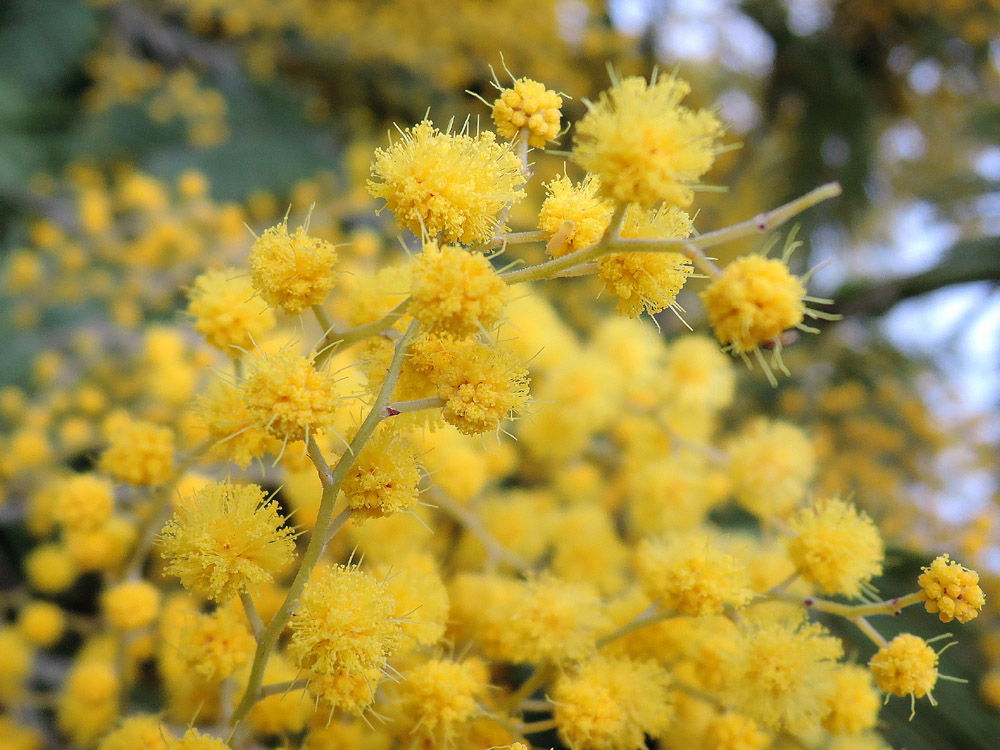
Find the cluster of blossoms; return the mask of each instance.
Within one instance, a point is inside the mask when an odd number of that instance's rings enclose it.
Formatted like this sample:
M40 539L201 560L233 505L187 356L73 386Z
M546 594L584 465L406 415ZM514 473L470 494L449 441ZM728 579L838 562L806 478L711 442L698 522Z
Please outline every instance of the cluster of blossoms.
M886 562L882 533L865 510L834 494L812 494L818 460L814 440L791 422L757 417L735 426L722 418L736 397L732 353L781 370L781 334L812 316L803 280L789 270L790 240L781 259L749 254L720 269L703 252L717 242L761 233L837 191L828 187L734 227L697 236L688 209L724 143L716 115L683 106L687 84L671 78L616 80L574 127L572 163L585 171L574 181L560 159L532 228L514 233L506 226L532 172L527 158L562 132L560 96L536 81L517 79L492 105L497 132L415 125L374 155L367 189L395 218L413 255L377 266L372 253L337 247L315 218L290 230L287 216L254 237L245 263L225 258L190 282L187 325L147 330L138 355L149 379L105 391L115 371L79 363L82 384L45 408L5 391L0 410L12 427L1 468L36 545L26 557L24 597L15 622L0 628L0 699L13 715L31 703L35 652L57 648L69 629L80 636L55 700L57 732L80 747L209 750L260 746L527 749L538 734L553 730L569 750L640 750L652 738L665 748L764 748L786 736L807 747L885 747L877 730L881 694L934 699L941 650L910 632L886 641L867 619L920 603L945 622L973 619L987 603L976 574L941 555L914 578L915 592L880 602L872 586ZM591 276L615 298L618 316L605 316L582 339L543 290L576 285L560 276ZM667 341L639 316L679 310L677 295L698 275L706 277L700 297L716 340L698 333ZM64 458L49 444L52 416L68 412L100 424L92 439ZM100 573L99 613L81 622L63 610L82 573ZM815 613L848 618L873 644L859 662ZM39 745L31 723L4 719L0 740L17 748ZM502 268L500 258L529 242L545 247L546 260ZM130 696L145 682L157 688L157 715L137 713ZM755 522L736 531L713 521L715 512L736 507ZM156 371L166 361L186 373L191 388L168 388Z

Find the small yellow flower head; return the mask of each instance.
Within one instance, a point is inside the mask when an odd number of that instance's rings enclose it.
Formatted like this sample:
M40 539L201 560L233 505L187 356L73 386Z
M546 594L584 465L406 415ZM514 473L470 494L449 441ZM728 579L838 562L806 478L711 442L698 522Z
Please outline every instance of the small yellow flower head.
M558 680L553 691L554 715L561 739L573 750L635 750L646 746L644 735L661 735L668 727L673 713L669 693L670 676L667 669L652 661L639 661L599 656L582 663L574 674L566 674Z
M507 285L496 272L488 259L481 254L469 252L459 247L441 246L429 241L413 262L410 304L407 310L432 334L449 334L461 339L484 330L491 330L499 321L507 297Z
M710 323L718 340L727 350L740 355L756 350L761 345L776 339L787 329L799 327L807 310L803 301L806 291L800 279L792 274L783 260L765 258L759 255L749 255L735 260L725 267L720 278L713 280L700 296Z
M383 676L381 669L373 667L357 671L339 671L327 674L307 672L309 693L318 703L320 708L329 710L338 709L353 715L362 716L374 702L377 688Z
M395 616L395 603L385 583L353 566L334 566L315 568L290 622L291 637L288 650L299 666L325 674L340 672L362 673L370 669L383 669L388 658L399 646L402 636L402 625Z
M790 528L797 534L788 544L789 556L806 579L818 585L823 593L857 597L873 577L881 574L884 554L884 547L879 531L869 516L849 503L836 499L826 499L800 511L790 520Z
M255 459L260 458L268 452L279 452L282 444L263 427L257 425L247 406L239 386L215 379L197 401L197 408L200 419L214 443L211 452L214 457L233 462L244 469Z
M259 358L242 387L242 395L250 413L258 424L279 440L305 440L308 435L321 431L332 423L335 417L337 401L334 375L324 370L316 370L311 358L295 354L289 350Z
M179 577L185 588L219 602L223 603L245 591L249 585L273 580L274 576L290 565L294 556L294 532L286 526L274 500L265 500L264 491L257 485L223 483L207 485L195 495L179 502L173 516L164 527L160 539L161 553L166 563L165 572Z
M645 591L652 599L660 601L664 607L687 615L700 616L720 613L726 605L739 607L747 603L753 595L746 569L736 558L722 551L718 544L702 534L694 532L678 535L667 541L644 540L638 547L635 561L637 573Z
M957 620L963 624L973 619L978 615L985 603L985 595L979 584L978 574L949 559L946 553L936 558L929 567L923 567L923 572L917 579L924 598L926 611L930 613L938 613L942 623Z
M575 184L565 175L559 176L546 184L547 196L543 202L538 214L538 228L550 237L546 250L551 257L559 257L596 243L605 232L615 209L612 203L598 195L600 181L596 176L589 174L580 182Z
M73 559L64 546L56 544L45 544L37 547L25 558L25 572L32 587L39 592L46 594L57 594L66 590L75 580L79 572L78 568Z
M304 697L304 691L300 689L290 690L270 695L256 702L247 716L247 721L256 733L267 735L276 735L301 732L307 718L313 712L313 707ZM298 669L279 653L272 653L268 660L263 679L265 685L293 681L301 676ZM245 678L241 683L241 688L245 689Z
M256 295L249 278L240 270L233 268L223 268L205 272L196 278L189 293L190 300L187 312L194 318L194 328L204 336L209 344L231 357L238 357L242 350L248 350L275 326L274 314L265 301Z
M502 89L499 96L494 102L492 116L499 135L511 141L524 129L528 130L528 144L533 147L544 148L546 142L554 139L559 135L562 100L559 94L552 90L546 89L543 83L522 77L514 82L513 88Z
M34 659L34 650L16 628L0 626L0 700L6 704L16 703L20 700L25 683L30 676Z
M62 636L65 630L66 618L62 609L53 603L42 600L34 600L22 607L18 614L17 627L18 631L31 645L41 648L47 648L55 644Z
M816 464L815 451L807 436L800 429L789 423L758 418L752 421L728 446L728 471L737 500L749 510L764 518L787 515L805 496L806 489L815 472Z
M821 625L769 620L748 625L737 648L727 655L727 690L736 708L769 729L786 728L793 732L818 723L827 712L827 699L834 684L833 678L837 661L842 655L841 641L831 636Z
M220 682L248 663L253 655L256 642L244 623L243 616L232 609L221 607L210 614L194 613L184 627L179 629L176 639L177 655L188 671L205 681Z
M376 149L367 186L372 197L382 198L401 226L417 235L450 243L474 244L488 241L501 228L498 216L506 205L524 197L520 159L507 147L497 144L494 133L486 131L474 136L439 131L427 120L403 132L402 138L385 149Z
M477 341L468 341L457 348L440 377L437 386L438 396L446 401L442 415L444 420L466 435L475 435L497 430L505 419L523 409L528 397L528 370L505 349L491 347Z
M74 563L83 571L109 571L116 568L122 563L135 542L136 528L132 522L122 516L115 516L100 526L90 529L69 531L64 535L66 548Z
M538 663L543 661L562 662L583 658L594 652L597 636L605 624L596 587L588 583L569 582L550 575L546 575L519 587L518 596L511 612L496 612L494 616L502 617L501 627L505 628L502 650L507 661Z
M222 740L207 734L203 734L196 729L191 728L179 739L170 739L167 745L167 750L230 750L230 746Z
M617 313L638 318L644 311L651 315L673 306L677 295L693 272L693 268L687 258L678 252L636 253L615 253L598 258L598 275L606 290L618 298ZM673 239L687 237L693 230L690 216L673 206L665 206L648 213L632 207L627 214L622 236L629 238Z
M109 445L101 455L99 463L102 471L123 482L138 485L159 485L173 477L174 465L174 434L169 428L161 427L144 420L121 419L115 422L109 434Z
M327 241L308 235L305 227L300 227L290 234L285 220L264 232L254 243L248 260L252 285L266 303L291 315L299 314L308 307L322 303L335 283L336 248Z
M405 678L395 689L396 701L393 712L398 718L404 736L412 738L415 746L446 748L454 745L459 728L480 710L479 702L487 692L485 665L475 659L459 662L442 659L431 659L407 671Z
M140 580L118 584L104 591L101 598L102 609L105 617L112 626L121 630L132 630L145 627L153 622L159 613L160 605L160 591L149 582Z
M702 746L703 750L763 750L771 745L772 737L761 729L759 725L753 719L738 713L729 712L718 716L711 721L706 729Z
M125 718L117 728L105 736L99 744L97 750L167 750L167 739L169 735L167 728L162 724L157 716L140 714Z
M77 662L69 672L57 705L57 723L61 731L67 734L75 744L91 745L112 726L118 714L121 680L116 674L112 664L99 659L89 659Z
M413 446L407 438L388 425L382 425L357 456L344 479L341 488L349 506L363 517L376 518L407 510L413 507L418 500L421 475Z
M834 688L827 701L829 712L823 720L823 728L834 734L857 734L874 728L877 722L881 701L873 683L871 672L863 666L855 664L845 664L837 668Z
M56 520L69 529L90 529L101 525L111 517L114 509L114 487L109 480L90 474L76 474L60 482L55 491L55 505L53 512Z
M395 602L395 614L401 621L403 633L407 640L418 646L432 646L442 637L449 614L449 598L436 562L430 554L414 553L397 560L390 564L380 565L376 570L376 575L386 581L387 588Z
M663 402L688 410L692 410L701 407L716 411L726 407L731 403L735 389L735 380L731 360L719 351L718 347L709 337L686 335L674 339L669 348L662 372L658 374L662 389Z
M924 639L909 633L904 633L897 636L875 654L869 662L869 666L875 678L876 685L883 691L902 697L909 695L917 699L930 694L938 679L938 654Z
M690 205L693 199L692 187L711 168L720 149L717 141L722 133L722 126L713 114L706 110L695 112L679 104L691 89L686 82L672 76L653 80L649 85L642 77L628 77L601 94L597 104L588 102L588 112L576 125L574 158L585 169L600 176L602 189L607 196L622 204L637 203L647 209L664 202L683 207Z

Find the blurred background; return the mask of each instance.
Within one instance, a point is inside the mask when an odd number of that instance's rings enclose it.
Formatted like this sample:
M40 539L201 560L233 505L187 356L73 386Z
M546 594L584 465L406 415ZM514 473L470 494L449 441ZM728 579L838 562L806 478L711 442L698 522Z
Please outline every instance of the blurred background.
M725 189L698 194L696 228L705 232L755 215L825 182L840 181L845 195L802 215L797 271L820 265L810 293L830 297L843 320L787 349L792 376L772 390L756 372L745 379L739 410L778 413L812 429L824 464L819 489L853 493L894 540L900 570L928 560L907 550L944 551L991 575L989 595L999 596L1000 340L1000 3L996 0L481 0L171 0L4 0L0 5L0 369L0 414L56 373L65 350L87 349L78 331L112 331L122 342L151 321L178 321L189 281L212 260L242 262L255 232L290 212L298 220L311 209L317 231L375 259L397 251L391 216L377 216L363 188L372 151L394 125L409 126L429 112L436 123L488 120L489 110L467 92L492 100L494 75L530 76L571 97L564 110L571 122L608 83L608 65L623 75L673 69L692 83L691 105L717 108L741 148L725 154L708 181ZM894 747L986 747L999 735L1000 678L980 684L984 665L1000 664L996 623L985 623L956 671L974 680L959 713L923 710ZM513 229L528 229L542 193L537 180L529 199L511 215ZM567 295L564 313L584 328L595 310ZM757 246L749 240L719 249L723 261ZM562 170L556 160L537 165L543 178ZM913 588L906 577L885 583L886 591ZM672 315L660 321L666 336L680 330ZM31 451L6 436L5 452ZM699 306L691 303L689 323L699 330Z

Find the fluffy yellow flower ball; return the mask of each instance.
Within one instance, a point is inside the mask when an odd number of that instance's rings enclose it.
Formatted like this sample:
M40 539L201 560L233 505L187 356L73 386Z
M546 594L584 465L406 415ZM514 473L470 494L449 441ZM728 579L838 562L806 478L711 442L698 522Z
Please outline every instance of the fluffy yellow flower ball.
M18 631L28 642L37 647L47 648L55 644L62 636L65 630L66 622L66 616L62 609L55 604L41 600L34 600L23 606L18 614L17 627Z
M229 267L205 272L196 278L189 293L188 313L193 317L195 330L202 334L208 343L231 357L238 357L242 350L248 350L275 326L274 314L264 300L255 294L253 285L243 271Z
M505 419L523 409L528 397L528 371L506 350L470 340L456 349L437 378L437 395L445 401L442 413L444 420L466 435L474 435L497 430Z
M574 159L588 171L599 175L603 193L621 204L636 203L647 209L664 202L683 207L690 205L693 199L692 187L711 167L720 148L717 142L722 133L722 126L713 114L705 109L695 112L681 105L681 101L690 91L689 84L672 76L646 82L642 77L627 77L602 94L596 103L587 102L588 112L576 125Z
M342 483L341 490L351 508L363 517L376 518L407 510L413 507L418 500L421 475L413 446L406 437L387 425L382 425L357 456Z
M220 607L210 614L193 613L185 627L180 628L174 641L177 656L184 666L186 678L190 680L191 674L204 681L220 682L248 663L253 655L256 641L247 628L242 614L231 608Z
M174 433L168 428L159 426L147 421L127 418L114 421L109 430L109 444L100 457L99 464L102 471L123 482L138 485L156 485L164 483L172 477L174 468Z
M749 510L764 518L787 515L803 498L816 469L815 449L803 431L789 423L758 418L745 427L728 445L728 472L737 500Z
M979 585L979 574L964 567L945 554L936 558L929 567L924 567L923 572L917 579L925 600L924 605L927 613L938 613L942 623L957 620L961 623L965 623L973 619L978 615L985 603L985 594Z
M402 624L395 616L395 603L385 583L353 566L324 566L314 570L290 622L291 635L288 650L299 666L324 674L342 672L363 674L366 670L383 668L388 658L398 647L402 638Z
M736 259L724 268L721 277L713 280L700 296L710 323L719 342L728 350L741 355L755 350L761 345L774 340L785 330L800 326L807 310L803 298L807 292L800 279L792 275L784 261L754 255Z
M502 229L499 215L505 206L523 197L524 178L519 160L508 147L497 144L494 133L486 131L474 136L462 133L441 132L426 120L403 132L402 138L385 149L376 150L367 187L373 197L382 198L401 226L417 235L450 243L472 244L486 242Z
M282 351L257 360L242 387L241 392L248 410L256 423L277 439L285 441L305 440L307 436L321 431L334 421L337 403L334 375L325 370L315 369L312 358L301 356L289 351Z
M193 728L188 730L180 739L171 739L167 745L167 750L229 750L230 746L222 740L207 734L204 734Z
M121 630L132 630L144 627L152 623L158 615L160 606L160 591L148 581L129 581L112 587L102 592L101 603L104 615L112 626Z
M938 654L924 639L909 633L904 633L897 636L875 654L869 662L869 666L874 676L877 685L882 691L902 697L908 695L919 698L930 694L938 679Z
M405 734L427 747L446 748L454 744L458 728L479 711L479 702L488 690L487 681L488 673L484 664L474 659L458 662L442 659L431 659L405 672L405 678L394 690L396 700L392 710Z
M857 597L870 580L881 573L884 554L884 547L879 531L869 516L849 503L834 498L819 501L811 507L801 510L790 522L790 528L796 535L788 544L789 557L806 579L818 585L823 593Z
M216 380L210 384L197 401L198 414L211 439L215 441L212 446L211 456L230 461L245 469L255 459L261 458L267 453L279 453L282 444L262 426L257 424L246 403L238 386L221 380Z
M186 589L223 603L245 591L249 585L273 580L274 576L291 564L294 554L294 531L286 526L275 501L265 499L264 491L257 485L223 483L207 485L193 497L186 498L179 503L172 517L163 528L160 540L161 553L166 563L164 573L178 576Z
M609 224L614 211L613 203L599 196L600 180L594 175L589 174L580 182L575 184L565 175L558 176L546 184L547 195L538 213L538 229L550 236L546 249L549 255L556 258L596 243L603 235Z
M407 309L431 334L449 334L461 338L492 329L500 319L507 296L507 286L486 257L477 253L471 253L459 247L442 246L430 241L424 245L423 251L413 260L410 303Z
M55 519L68 529L90 529L99 526L110 518L114 509L114 485L107 479L90 474L77 474L62 480L54 491L55 502L53 512Z
M835 685L827 701L829 712L823 720L823 727L833 734L857 734L874 728L878 719L878 714L882 703L873 683L871 672L863 666L855 664L845 664L838 667L835 677Z
M555 139L560 131L560 114L562 99L557 92L545 88L543 83L522 77L516 80L511 88L503 89L493 105L492 116L499 135L507 139L513 139L523 130L527 129L528 145L538 148L543 148L546 142Z
M135 715L124 719L118 727L103 738L98 746L98 750L166 750L169 734L166 728L155 715Z
M336 249L327 241L308 235L305 227L300 227L290 234L285 221L266 230L255 242L248 259L252 286L268 304L294 316L311 306L321 304L335 284Z
M30 552L25 560L25 571L29 582L34 589L45 594L57 594L67 590L77 577L79 570L73 559L64 546L52 543L40 545Z

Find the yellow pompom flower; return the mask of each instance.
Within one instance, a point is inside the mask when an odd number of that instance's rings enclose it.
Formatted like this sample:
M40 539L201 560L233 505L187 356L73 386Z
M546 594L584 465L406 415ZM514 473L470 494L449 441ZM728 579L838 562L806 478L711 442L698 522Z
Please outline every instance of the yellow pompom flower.
M973 619L978 615L985 603L985 594L979 585L979 575L974 571L970 570L951 560L947 554L939 555L928 567L922 568L923 572L917 579L923 596L925 609L929 613L938 613L942 623L957 620L963 624Z
M291 315L297 315L310 306L321 304L335 284L335 266L338 252L330 242L308 235L306 227L300 227L290 234L285 220L267 230L255 240L248 259L251 283L266 303Z
M442 414L444 420L466 435L474 435L497 430L505 419L523 409L528 397L528 370L506 350L470 340L458 346L437 376L437 393L445 402Z
M487 693L486 679L488 674L484 664L474 659L458 662L442 659L431 659L408 670L404 678L393 690L395 700L392 710L401 734L412 747L448 748L453 746L462 726L480 711L479 702Z
M834 685L836 662L843 654L840 640L832 636L820 625L771 619L760 622L751 622L745 628L736 649L726 655L726 694L737 709L770 729L784 728L794 732L818 723L827 713L827 699Z
M763 750L771 745L772 737L764 732L754 720L739 713L728 712L713 719L706 728L702 746L702 750Z
M678 534L669 540L643 540L637 549L635 562L637 574L647 594L667 609L694 616L701 616L720 613L725 606L739 607L747 603L753 596L746 568L736 558L724 552L718 544L699 532Z
M728 446L728 471L737 500L749 510L764 518L787 515L803 498L816 469L815 450L806 435L797 427L789 423L758 418L752 421Z
M207 428L209 438L215 440L210 453L215 457L233 462L244 469L254 460L270 452L278 453L282 444L262 426L258 425L250 412L238 386L216 379L198 399L196 407L202 424Z
M599 278L607 291L618 298L617 313L636 318L644 312L651 315L674 306L677 295L693 272L693 268L686 256L675 252L634 252L630 253L614 253L600 257L597 262ZM628 211L622 231L622 237L636 239L671 239L688 237L693 230L690 216L674 206L665 206L649 213L633 207Z
M174 469L174 433L168 428L158 426L148 421L127 419L115 420L109 432L109 445L101 455L99 463L101 470L121 481L137 485L156 485L164 483L172 477Z
M57 703L57 722L59 729L78 745L92 745L112 726L119 712L119 701L122 684L111 663L95 659L88 659L76 663L69 671Z
M600 176L602 191L620 204L636 203L647 209L664 202L683 207L690 205L693 199L693 187L712 166L719 149L718 139L722 133L722 126L713 114L705 109L695 112L681 105L681 100L691 91L688 84L674 76L654 79L648 84L642 77L627 77L602 94L596 103L586 102L589 111L576 125L574 158L585 169Z
M377 688L383 677L382 667L373 667L357 671L338 671L327 674L308 671L304 673L308 679L308 692L316 701L319 709L328 711L339 710L357 716L363 716L375 700Z
M210 614L193 613L185 624L178 630L175 643L170 644L176 647L176 655L187 670L202 680L216 682L224 680L249 662L254 652L256 641L245 625L242 615L232 608L220 607Z
M159 613L160 605L160 591L148 581L127 581L111 587L102 593L101 600L102 611L109 624L121 630L133 630L145 627L153 622Z
M275 326L274 315L264 300L256 294L249 278L238 269L229 267L205 272L196 278L189 293L188 313L193 317L195 330L202 334L210 345L232 357L238 357L242 350L248 350Z
M688 411L700 408L706 408L716 411L726 407L731 403L735 389L735 377L730 359L720 352L716 344L707 337L686 334L673 340L668 350L662 373L659 380L663 402Z
M474 244L489 241L497 231L502 231L499 215L505 206L523 197L524 180L519 159L508 147L497 144L494 133L486 131L474 136L462 133L441 132L426 120L402 133L402 138L385 149L376 149L367 186L372 197L382 198L401 226L417 235L450 243Z
M868 662L878 688L885 692L902 697L909 695L913 700L928 695L933 706L937 704L931 693L938 679L938 654L924 639L909 633L902 633L880 649Z
M789 541L788 550L791 560L807 580L818 585L823 593L857 597L874 576L881 574L884 554L884 547L879 531L869 516L849 503L834 498L819 501L811 507L800 510L790 521L790 528L797 535Z
M167 728L162 724L157 716L140 714L126 717L117 728L105 736L99 744L97 750L166 750L169 734Z
M291 636L288 650L299 666L325 674L340 672L362 673L367 670L385 668L387 658L399 647L402 636L402 623L395 617L395 603L385 583L353 566L324 566L314 570L304 591L299 605L290 621Z
M412 553L390 564L381 565L375 570L376 575L385 581L388 590L395 602L395 616L400 619L404 636L416 646L432 646L443 636L449 615L449 599L437 563L430 554Z
M498 135L511 141L523 130L527 130L528 144L533 147L544 148L546 142L555 139L560 131L560 126L562 99L560 95L537 81L523 77L516 80L511 88L502 89L493 106L492 115Z
M115 516L100 526L90 529L67 531L64 540L66 548L72 560L81 571L109 571L121 565L135 542L136 530L134 523L122 516Z
M66 623L66 616L62 609L55 604L42 600L35 600L24 605L18 613L17 630L29 643L36 647L47 648L55 644L62 636L65 631Z
M341 490L349 506L361 517L376 518L408 510L415 505L419 497L419 485L421 476L413 444L390 425L381 425L357 456L343 480Z
M556 683L552 696L554 707L553 715L561 738L573 750L637 750L646 746L644 735L660 735L667 730L672 716L672 709L669 692L670 674L666 668L652 661L641 661L600 656L581 663L574 672L563 675Z
M249 585L269 581L292 562L294 554L294 532L285 525L275 500L265 500L264 492L258 485L225 483L207 485L195 495L179 502L173 516L164 527L160 539L161 554L166 561L165 572L179 577L186 589L223 603L245 591Z
M601 238L608 226L614 211L613 203L599 196L600 180L594 175L589 174L580 182L575 184L565 175L558 176L545 185L547 193L538 214L538 228L550 237L545 251L555 258L594 244Z
M222 740L207 734L203 734L196 729L191 728L179 739L170 739L167 745L167 750L230 750L230 746Z
M90 529L101 525L111 517L115 502L113 484L106 479L90 474L76 474L61 481L54 491L54 502L53 514L56 520L68 529Z
M247 408L257 424L279 440L288 441L305 440L308 435L321 431L332 423L335 417L337 401L334 376L328 371L315 369L312 359L289 351L282 351L257 360L241 389Z
M5 704L15 704L20 701L24 690L25 684L31 674L34 657L34 650L17 628L0 626L0 700Z
M45 544L37 547L29 553L25 560L25 571L29 582L34 589L45 594L57 594L66 590L75 580L79 572L78 568L73 559L64 546L56 544Z
M857 734L874 728L877 722L881 701L873 683L871 672L863 666L855 664L846 664L838 667L834 679L834 687L827 701L828 713L823 720L823 728L834 734Z
M268 735L276 735L301 732L306 720L313 710L302 689L291 689L278 693L269 695L257 701L245 719L256 733ZM275 684L294 681L300 677L299 670L292 666L290 662L279 653L272 652L265 668L263 680L264 684ZM244 690L248 673L244 673L239 683Z
M410 303L407 309L431 334L447 334L461 338L492 329L500 319L507 296L507 285L496 272L488 259L481 254L468 252L460 247L441 246L429 241L413 262Z

